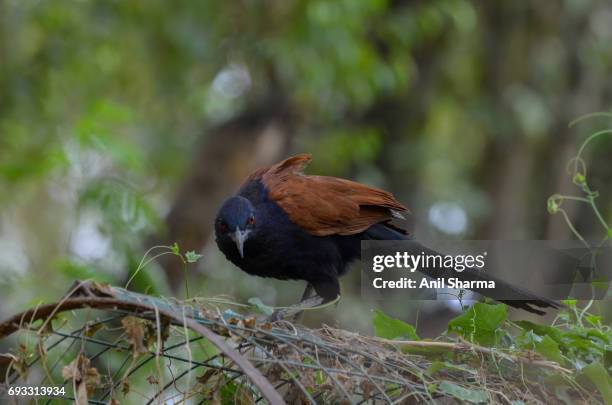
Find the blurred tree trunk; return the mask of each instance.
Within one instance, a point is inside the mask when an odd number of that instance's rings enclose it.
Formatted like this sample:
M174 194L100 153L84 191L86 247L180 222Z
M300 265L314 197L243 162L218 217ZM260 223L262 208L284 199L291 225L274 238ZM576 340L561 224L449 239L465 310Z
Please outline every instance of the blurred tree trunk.
M494 115L505 131L492 138L486 150L481 173L485 176L482 184L490 198L491 214L478 233L480 237L491 239L519 238L568 239L573 237L567 225L557 217L550 216L546 209L546 199L554 193L571 194L576 191L566 171L566 164L576 151L577 145L575 130L567 128L569 121L586 112L602 109L603 89L594 91L585 73L589 69L581 63L581 48L580 39L589 28L588 14L563 15L559 3L531 4L482 2L480 6L481 20L485 25L481 31L488 33L485 40L485 60L489 61L484 82L488 88L486 92L490 100ZM509 105L507 90L512 84L520 84L541 95L549 112L553 125L547 130L545 141L529 138L522 130L516 114ZM566 73L563 77L564 81L551 92L536 78L532 65L535 61L523 61L526 55L537 55L541 42L534 38L556 38L563 43L561 48L566 50L563 60ZM577 206L569 203L566 207L571 218L578 215ZM592 101L591 106L571 101L579 99ZM517 234L516 229L525 229L525 234ZM550 18L557 13L559 18Z

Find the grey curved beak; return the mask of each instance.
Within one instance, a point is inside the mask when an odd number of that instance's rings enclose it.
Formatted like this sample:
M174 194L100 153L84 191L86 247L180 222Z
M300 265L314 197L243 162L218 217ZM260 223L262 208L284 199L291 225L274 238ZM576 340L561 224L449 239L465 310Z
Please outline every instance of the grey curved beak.
M241 257L242 258L244 258L244 242L248 239L248 235L250 232L250 230L241 230L237 227L233 235L232 234L232 238L236 244L238 250Z

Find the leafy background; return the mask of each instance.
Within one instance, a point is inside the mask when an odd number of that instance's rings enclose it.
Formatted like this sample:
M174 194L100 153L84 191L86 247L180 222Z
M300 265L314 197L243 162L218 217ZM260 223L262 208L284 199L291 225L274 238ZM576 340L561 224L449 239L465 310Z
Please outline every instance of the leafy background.
M565 239L574 237L561 217L548 214L546 200L552 193L571 194L575 188L564 167L588 133L611 125L604 116L568 128L569 121L591 111L609 110L612 97L611 4L604 0L555 0L540 2L341 0L334 2L311 0L165 2L0 0L0 317L61 295L75 278L90 278L124 285L150 246L178 242L181 251L198 251L204 258L187 266L191 295L229 294L243 302L258 296L267 305L288 305L300 297L301 283L254 279L239 272L219 255L209 236L216 207L250 169L295 152L311 151L315 158L309 172L345 176L393 191L411 209L414 234L429 238L502 239ZM371 331L372 303L360 301L358 271L343 280L344 300L337 306L306 315L306 323L332 322L349 329ZM436 336L460 310L456 302L403 303L397 296L382 304L386 313L414 324L420 336ZM609 224L612 220L611 137L598 137L586 151L590 187L601 192L597 202ZM135 277L132 288L150 293L183 296L183 264L174 254L151 263ZM589 206L567 203L563 206L579 231L587 240L605 237ZM591 309L609 320L609 309L598 303Z

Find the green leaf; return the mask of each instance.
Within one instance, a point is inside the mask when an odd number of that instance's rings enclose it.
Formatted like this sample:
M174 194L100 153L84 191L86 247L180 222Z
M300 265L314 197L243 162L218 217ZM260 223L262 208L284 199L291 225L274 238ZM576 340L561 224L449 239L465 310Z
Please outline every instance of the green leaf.
M531 331L536 334L540 336L549 336L558 343L562 343L562 338L563 332L555 327L540 324L528 321L516 321L516 324L523 328L526 332Z
M553 340L550 336L546 335L539 342L535 342L535 351L545 357L546 359L554 361L560 364L564 364L565 360L562 355L557 342Z
M388 316L379 310L375 310L373 321L375 336L387 339L398 339L419 340L419 338L414 327L413 326L398 319L392 318Z
M577 300L575 299L565 299L567 300L562 300L561 302L568 307L573 309L574 308L576 307Z
M604 403L608 405L612 405L612 381L608 373L601 363L593 363L586 366L582 369L582 375L586 376L595 386L599 391L604 399Z
M185 258L188 263L194 263L198 261L203 255L195 253L195 251L191 250L192 251L187 251L185 254Z
M177 242L174 242L172 246L170 246L171 252L176 255L179 255L180 257L180 250Z
M248 303L251 304L252 308L258 311L259 312L269 316L273 314L274 310L273 308L263 303L260 298L256 297L253 297L248 299Z
M592 342L596 342L605 345L609 344L610 337L612 337L612 335L608 334L605 333L600 330L594 328L590 328L585 330L587 338L589 338Z
M499 328L507 318L507 307L503 304L494 305L482 303L476 303L470 309L459 316L448 322L448 332L455 333L465 338L470 341L489 346L495 344L502 332Z
M454 397L461 400L473 403L481 403L489 401L489 397L487 393L482 390L478 390L468 389L460 386L450 381L444 380L439 384L438 388L438 392Z

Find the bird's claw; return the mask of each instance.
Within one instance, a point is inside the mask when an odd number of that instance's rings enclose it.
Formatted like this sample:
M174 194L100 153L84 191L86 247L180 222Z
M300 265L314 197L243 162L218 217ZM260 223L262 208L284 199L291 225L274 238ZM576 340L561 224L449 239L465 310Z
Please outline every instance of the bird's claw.
M287 316L287 311L285 310L276 310L270 315L266 318L266 321L272 323L282 320Z
M269 322L274 322L282 320L290 316L295 316L294 321L296 321L303 310L312 308L320 305L326 301L323 298L318 296L315 296L304 300L299 303L286 308L280 309L273 312L266 320Z

